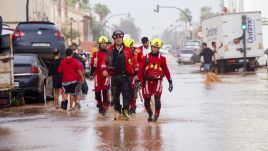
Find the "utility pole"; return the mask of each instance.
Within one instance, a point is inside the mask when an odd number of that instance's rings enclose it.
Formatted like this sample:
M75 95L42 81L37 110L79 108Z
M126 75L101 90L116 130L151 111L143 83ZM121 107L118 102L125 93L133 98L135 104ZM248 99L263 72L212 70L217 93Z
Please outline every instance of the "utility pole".
M70 18L70 28L71 26L70 30L71 34L71 38L70 39L72 45L73 36L73 32L72 25L74 19L72 18Z
M243 31L243 36L242 34L243 40L243 52L244 56L243 54L244 60L244 71L245 73L247 69L246 60L246 48L247 50L246 45L246 36L247 22L247 17L248 16L244 15L242 17L242 26L241 27Z
M159 13L159 9L162 8L169 8L179 10L180 12L184 14L187 19L189 23L189 27L190 26L192 25L191 20L192 22L192 16L189 16L186 12L181 9L177 7L171 6L162 6L156 5L156 9L154 9L154 12ZM190 39L192 39L192 32L193 31L189 30L190 34Z
M29 19L29 0L27 0L26 3L26 20L28 23Z

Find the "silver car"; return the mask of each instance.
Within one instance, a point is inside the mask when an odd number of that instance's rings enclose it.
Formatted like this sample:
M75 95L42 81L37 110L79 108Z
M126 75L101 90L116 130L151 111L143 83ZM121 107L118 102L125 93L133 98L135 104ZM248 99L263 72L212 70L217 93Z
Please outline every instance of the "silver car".
M185 49L182 49L181 48L180 53L178 57L178 61L179 65L181 63L189 63L193 64L197 62L200 62L200 56L194 53L194 49L184 48Z

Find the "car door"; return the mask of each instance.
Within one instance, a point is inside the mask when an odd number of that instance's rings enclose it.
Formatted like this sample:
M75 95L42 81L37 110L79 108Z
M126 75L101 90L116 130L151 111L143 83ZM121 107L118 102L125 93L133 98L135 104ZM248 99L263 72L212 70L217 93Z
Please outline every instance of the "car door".
M42 70L43 80L47 81L46 82L46 91L47 97L53 98L54 93L53 88L53 86L52 79L48 77L48 68L44 61L43 60L43 59L38 56L38 58L40 65L40 69Z
M38 65L40 68L42 72L43 77L45 80L48 76L48 70L46 65L42 59L38 56L37 58L38 60Z

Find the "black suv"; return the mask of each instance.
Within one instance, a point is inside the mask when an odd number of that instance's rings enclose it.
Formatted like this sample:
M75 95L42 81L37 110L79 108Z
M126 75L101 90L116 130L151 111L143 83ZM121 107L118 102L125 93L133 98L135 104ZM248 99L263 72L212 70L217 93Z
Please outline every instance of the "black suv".
M66 46L65 40L63 34L57 28L54 23L48 22L22 22L17 25L17 26L13 35L13 39L14 53L31 53L36 54L45 60L49 60L53 59L53 53L52 53L54 49L58 49L63 57Z

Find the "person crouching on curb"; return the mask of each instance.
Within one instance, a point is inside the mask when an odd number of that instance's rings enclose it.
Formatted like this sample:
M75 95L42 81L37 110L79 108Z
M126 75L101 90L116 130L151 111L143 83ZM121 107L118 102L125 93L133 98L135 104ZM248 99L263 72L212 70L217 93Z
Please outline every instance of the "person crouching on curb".
M61 107L63 110L67 110L68 102L68 96L70 96L70 111L72 111L74 110L73 105L76 93L76 89L78 81L81 80L83 84L84 80L83 69L82 64L72 57L73 51L73 50L69 48L65 50L66 58L62 60L58 69L58 72L62 74L63 78L62 77L63 95L63 100L61 104Z
M143 59L140 70L138 78L140 83L141 79L142 81L142 85L141 83L143 94L144 100L144 105L149 116L148 118L148 122L156 122L158 119L160 114L161 104L161 98L163 85L162 82L165 75L169 83L169 89L170 93L173 89L173 86L169 70L166 62L166 58L165 57L161 55L159 51L163 44L163 42L158 38L154 38L151 42L151 53L147 54ZM153 96L155 97L155 108L154 119L153 117L153 113L150 104L152 95Z

